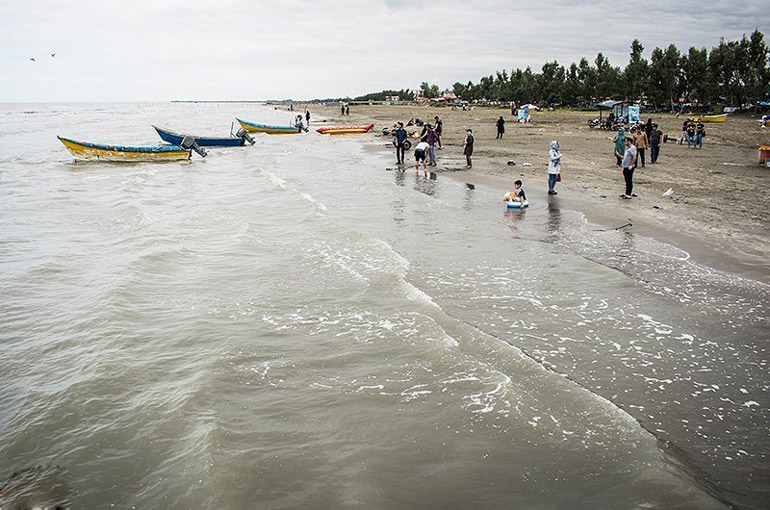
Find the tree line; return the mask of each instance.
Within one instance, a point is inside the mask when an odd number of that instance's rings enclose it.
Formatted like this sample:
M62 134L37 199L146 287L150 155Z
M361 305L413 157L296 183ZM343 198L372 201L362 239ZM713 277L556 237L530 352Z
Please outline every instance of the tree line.
M664 48L655 47L648 61L643 55L644 47L639 40L632 41L629 61L624 68L613 66L601 52L591 63L585 58L566 67L555 61L545 63L539 72L535 72L529 67L523 70L518 68L509 73L505 70L480 78L477 83L454 83L452 91L463 100L474 100L524 103L531 102L543 105L581 107L606 99L623 99L631 101L645 101L655 108L676 109L681 97L690 103L705 106L722 104L740 107L767 99L770 95L770 52L761 32L756 29L752 34L733 41L720 40L719 44L711 49L691 47L684 54L673 43ZM384 100L386 96L413 97L412 90L406 89L398 91L385 91L355 98L362 100ZM436 97L439 87L423 81L419 93L426 97Z

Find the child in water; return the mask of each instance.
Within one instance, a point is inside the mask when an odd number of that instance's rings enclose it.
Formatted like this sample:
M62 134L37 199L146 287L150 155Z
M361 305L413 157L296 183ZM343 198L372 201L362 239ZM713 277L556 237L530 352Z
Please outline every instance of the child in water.
M517 179L514 183L514 190L507 193L503 196L503 201L508 202L514 202L518 201L523 208L527 197L522 187L522 181Z

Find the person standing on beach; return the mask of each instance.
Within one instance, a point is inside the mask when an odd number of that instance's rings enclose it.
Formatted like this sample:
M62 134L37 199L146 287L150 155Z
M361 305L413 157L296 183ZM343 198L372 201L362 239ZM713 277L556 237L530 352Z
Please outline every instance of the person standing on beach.
M311 114L310 114L309 110L306 110L305 117L306 117L307 125L309 126Z
M555 140L550 142L548 172L548 195L556 195L555 186L559 179L561 167L561 156L559 149L558 141Z
M437 115L434 117L435 125L435 131L438 138L438 148L442 148L441 135L442 137L443 129L443 122Z
M658 124L653 124L653 129L651 133L649 138L650 146L650 160L651 164L656 163L658 159L660 150L660 146L663 136L662 131L658 128Z
M467 129L466 137L463 144L463 152L466 157L467 164L467 168L472 168L472 156L474 148L474 139L471 128Z
M349 116L350 113L349 104L346 104L345 109L345 115L348 116Z
M645 167L645 151L649 144L649 141L646 133L644 129L640 128L634 136L633 138L633 142L637 150L638 157L641 161L641 167Z
M614 152L616 159L616 166L620 167L622 162L623 155L625 151L625 144L624 142L626 137L624 129L621 125L613 139L614 145Z
M689 120L687 126L686 133L688 148L691 148L695 149L696 124L693 120Z
M625 199L630 199L637 196L637 195L633 193L633 174L636 164L636 159L637 151L632 143L631 138L625 138L625 144L626 150L622 161L623 175L625 182L625 194L619 195Z
M689 120L685 120L682 125L682 129L679 141L679 145L682 145L683 143L687 138L687 129L689 124Z
M502 139L505 131L505 121L502 115L501 115L497 121L497 139Z
M428 123L427 128L426 141L429 145L428 152L428 166L436 166L435 149L438 142L438 136L435 131L432 125Z
M703 145L703 139L705 136L705 127L703 121L699 119L695 129L695 138L693 146L702 149Z
M398 122L398 128L395 132L396 146L397 164L404 164L405 147L405 143L407 139L408 134L404 127L403 122Z
M343 102L341 105L341 115L344 116L345 114L345 105Z

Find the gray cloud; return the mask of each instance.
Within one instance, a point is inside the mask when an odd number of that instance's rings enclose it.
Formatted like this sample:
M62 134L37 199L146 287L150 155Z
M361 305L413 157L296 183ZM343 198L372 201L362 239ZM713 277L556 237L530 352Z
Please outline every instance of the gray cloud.
M611 1L552 1L544 3L452 0L427 4L402 0L338 0L332 3L303 0L268 2L170 0L162 2L138 0L129 4L87 0L75 2L7 0L0 5L3 28L0 35L1 56L0 101L16 101L216 99L286 97L305 98L352 95L389 88L417 87L422 80L448 87L456 81L467 82L499 70L530 66L536 69L554 58L566 66L584 56L591 60L601 51L616 65L625 65L632 39L641 39L648 57L654 47L674 43L685 52L690 45L712 47L722 38L734 39L757 28L768 33L767 1L740 3L683 0L675 3L652 0L639 7L628 8Z

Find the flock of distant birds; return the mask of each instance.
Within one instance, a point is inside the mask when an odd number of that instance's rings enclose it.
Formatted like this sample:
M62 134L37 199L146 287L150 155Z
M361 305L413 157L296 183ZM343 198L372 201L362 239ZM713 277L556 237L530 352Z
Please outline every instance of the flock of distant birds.
M35 58L31 58L28 60L36 62L36 59ZM57 54L53 53L49 55L53 58Z

